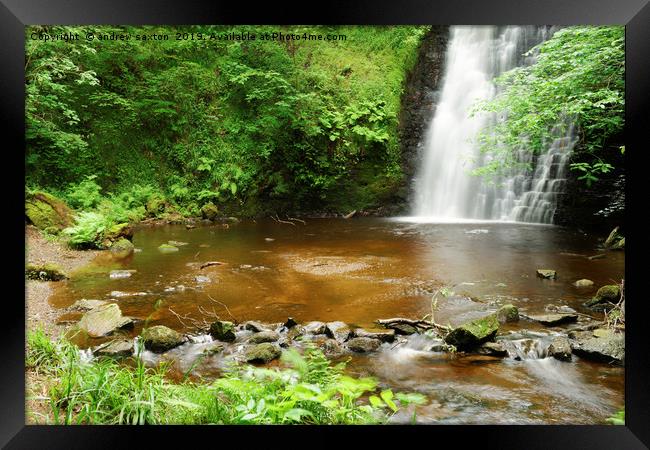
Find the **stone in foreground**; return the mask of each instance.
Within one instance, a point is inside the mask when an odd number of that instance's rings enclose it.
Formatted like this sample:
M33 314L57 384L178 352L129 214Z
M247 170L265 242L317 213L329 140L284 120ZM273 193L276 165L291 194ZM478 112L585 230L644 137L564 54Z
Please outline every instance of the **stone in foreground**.
M508 352L501 343L497 342L485 342L475 350L478 354L499 357L508 357Z
M224 345L220 343L213 343L207 347L203 349L202 353L206 356L211 356L220 353L224 350Z
M484 342L493 340L497 333L499 328L499 322L496 314L491 314L487 316L464 324L452 330L445 338L446 343L454 346L460 350L475 347Z
M247 349L245 353L245 358L247 362L254 363L267 363L271 361L280 357L282 352L281 349L272 344L267 342L268 343L261 343Z
M577 340L571 342L571 346L573 353L583 358L608 363L623 364L625 355L625 337L624 333L619 333L609 330L604 330L604 332L594 333L590 335L585 334L579 335Z
M110 303L91 310L84 314L79 323L79 327L83 330L87 332L90 337L99 337L107 335L120 328L133 325L133 319L122 316L122 313L118 305Z
M529 316L529 318L538 322L546 326L554 326L563 324L576 322L578 318L578 314L572 314L553 314L539 315Z
M382 341L383 342L393 342L395 338L395 330L391 329L378 331L370 331L360 328L354 330L354 336L361 338L370 338Z
M103 344L97 347L92 353L96 356L102 356L118 358L121 357L127 357L133 355L133 341L124 339L118 339Z
M210 329L210 335L215 339L222 341L231 342L235 340L236 336L234 330L234 323L227 321L216 321L211 324Z
M308 334L318 335L319 334L325 334L326 330L326 326L325 323L317 321L313 321L308 323L304 326L304 332Z
M325 333L328 337L336 339L337 342L342 343L346 341L351 335L351 329L344 322L338 321L333 322L328 322L326 325Z
M181 345L184 341L182 335L166 326L159 325L144 329L141 335L142 339L143 339L145 348L156 353L161 353Z
M255 321L248 321L243 324L243 328L250 331L255 332L255 333L265 331L269 331L269 328L263 324L259 322Z
M347 343L348 348L354 352L363 353L371 352L376 350L382 345L380 340L367 337L357 337L349 340Z
M169 253L176 252L179 250L178 247L173 246L168 244L163 244L158 247L158 250L163 253Z
M275 342L279 340L280 336L277 332L269 330L267 331L262 331L252 335L248 340L249 343L257 344L267 342Z
M547 269L537 269L536 273L538 277L546 279L556 279L556 272L555 270Z
M562 361L571 361L571 355L572 351L570 343L567 338L562 336L558 336L553 339L547 351L548 356L550 356Z

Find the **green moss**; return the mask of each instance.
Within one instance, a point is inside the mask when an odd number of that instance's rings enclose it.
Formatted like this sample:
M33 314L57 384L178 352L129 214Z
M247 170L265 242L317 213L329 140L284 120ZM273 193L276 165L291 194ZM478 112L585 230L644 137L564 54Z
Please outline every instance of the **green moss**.
M37 191L29 195L26 200L25 207L25 213L30 222L38 228L43 230L47 229L51 230L55 229L60 231L67 227L71 226L74 222L71 210L63 201L52 195L44 192Z
M499 327L499 322L496 314L491 314L487 316L464 324L451 331L445 338L445 342L455 346L460 349L472 347L489 340L493 339L498 331Z
M26 278L31 279L45 281L58 281L69 278L67 276L58 265L51 263L47 263L43 265L31 264L26 265Z
M201 211L203 218L211 220L214 220L217 216L219 212L218 208L211 202L206 203L202 208L201 206Z

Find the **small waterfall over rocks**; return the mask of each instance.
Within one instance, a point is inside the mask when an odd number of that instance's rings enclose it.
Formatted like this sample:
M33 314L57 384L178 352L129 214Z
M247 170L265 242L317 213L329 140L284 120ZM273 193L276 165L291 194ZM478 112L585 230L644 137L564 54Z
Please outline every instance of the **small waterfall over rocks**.
M531 48L549 38L554 29L540 26L456 26L451 29L439 102L425 136L421 166L414 182L415 193L414 216L423 221L490 220L552 224L558 199L565 184L565 175L568 158L575 142L573 128L569 120L560 121L552 133L553 138L546 147L546 151L537 156L523 148L517 154L517 165L507 175L489 182L471 174L472 170L490 162L490 156L481 154L477 141L480 132L494 126L507 117L502 114L470 114L477 102L491 100L499 92L492 79L508 70L534 62L535 55L523 55Z

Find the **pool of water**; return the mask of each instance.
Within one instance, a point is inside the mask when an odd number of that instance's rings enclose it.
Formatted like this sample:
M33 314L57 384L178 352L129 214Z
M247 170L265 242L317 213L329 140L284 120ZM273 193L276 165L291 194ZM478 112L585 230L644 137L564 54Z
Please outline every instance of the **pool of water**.
M127 260L115 261L105 254L58 287L50 300L55 307L65 308L81 298L110 299L119 304L124 314L181 331L191 331L196 323L213 320L215 315L225 320L283 322L289 315L300 322L340 320L352 325L371 327L377 319L393 317L419 318L431 312L431 296L443 285L455 294L438 300L436 322L457 325L495 310L500 304L513 303L525 314L543 313L547 304L566 305L598 319L603 317L582 307L582 303L593 295L598 286L619 282L624 276L624 252L608 252L603 259L588 259L598 253L598 237L559 227L508 223L417 223L406 220L371 218L350 219L313 219L293 225L271 221L245 221L231 226L213 225L187 229L182 225L138 228L133 240L138 251ZM416 421L426 423L601 423L623 405L624 369L577 359L567 364L550 358L521 360L441 354L424 351L424 336L415 336L396 348L387 343L376 353L354 356L348 365L350 372L378 377L382 385L399 390L414 390L427 395L431 403L417 409ZM554 332L532 322L524 321L502 327L503 338L529 331L549 340ZM170 353L182 363L189 363L194 353L186 345ZM538 268L557 270L557 280L544 280L535 275ZM136 269L130 278L110 279L111 269ZM170 241L182 242L177 252L163 253L157 247ZM594 288L577 288L572 284L583 277L594 281ZM392 419L398 422L410 422L413 412L406 409ZM199 365L196 370L215 375L219 372ZM222 263L200 269L208 261ZM130 333L139 334L140 324ZM91 340L82 345L97 345Z

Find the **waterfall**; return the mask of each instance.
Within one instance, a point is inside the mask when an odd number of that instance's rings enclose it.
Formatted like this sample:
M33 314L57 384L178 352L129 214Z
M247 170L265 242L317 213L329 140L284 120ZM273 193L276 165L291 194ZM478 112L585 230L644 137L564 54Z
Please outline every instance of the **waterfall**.
M493 26L452 26L446 58L445 72L437 106L423 142L423 159L415 181L414 215L421 220L444 221L469 220L489 220L552 223L557 201L564 185L565 166L575 141L571 124L561 120L553 133L554 138L546 147L546 151L536 156L522 148L517 155L519 165L509 173L489 182L471 174L472 170L490 162L489 156L481 154L477 141L479 133L505 119L504 115L481 113L472 115L471 111L478 102L492 99L498 92L493 80L498 75L513 68L534 62L535 56L523 56L529 49L548 38L554 30L548 27L524 26L497 27Z

